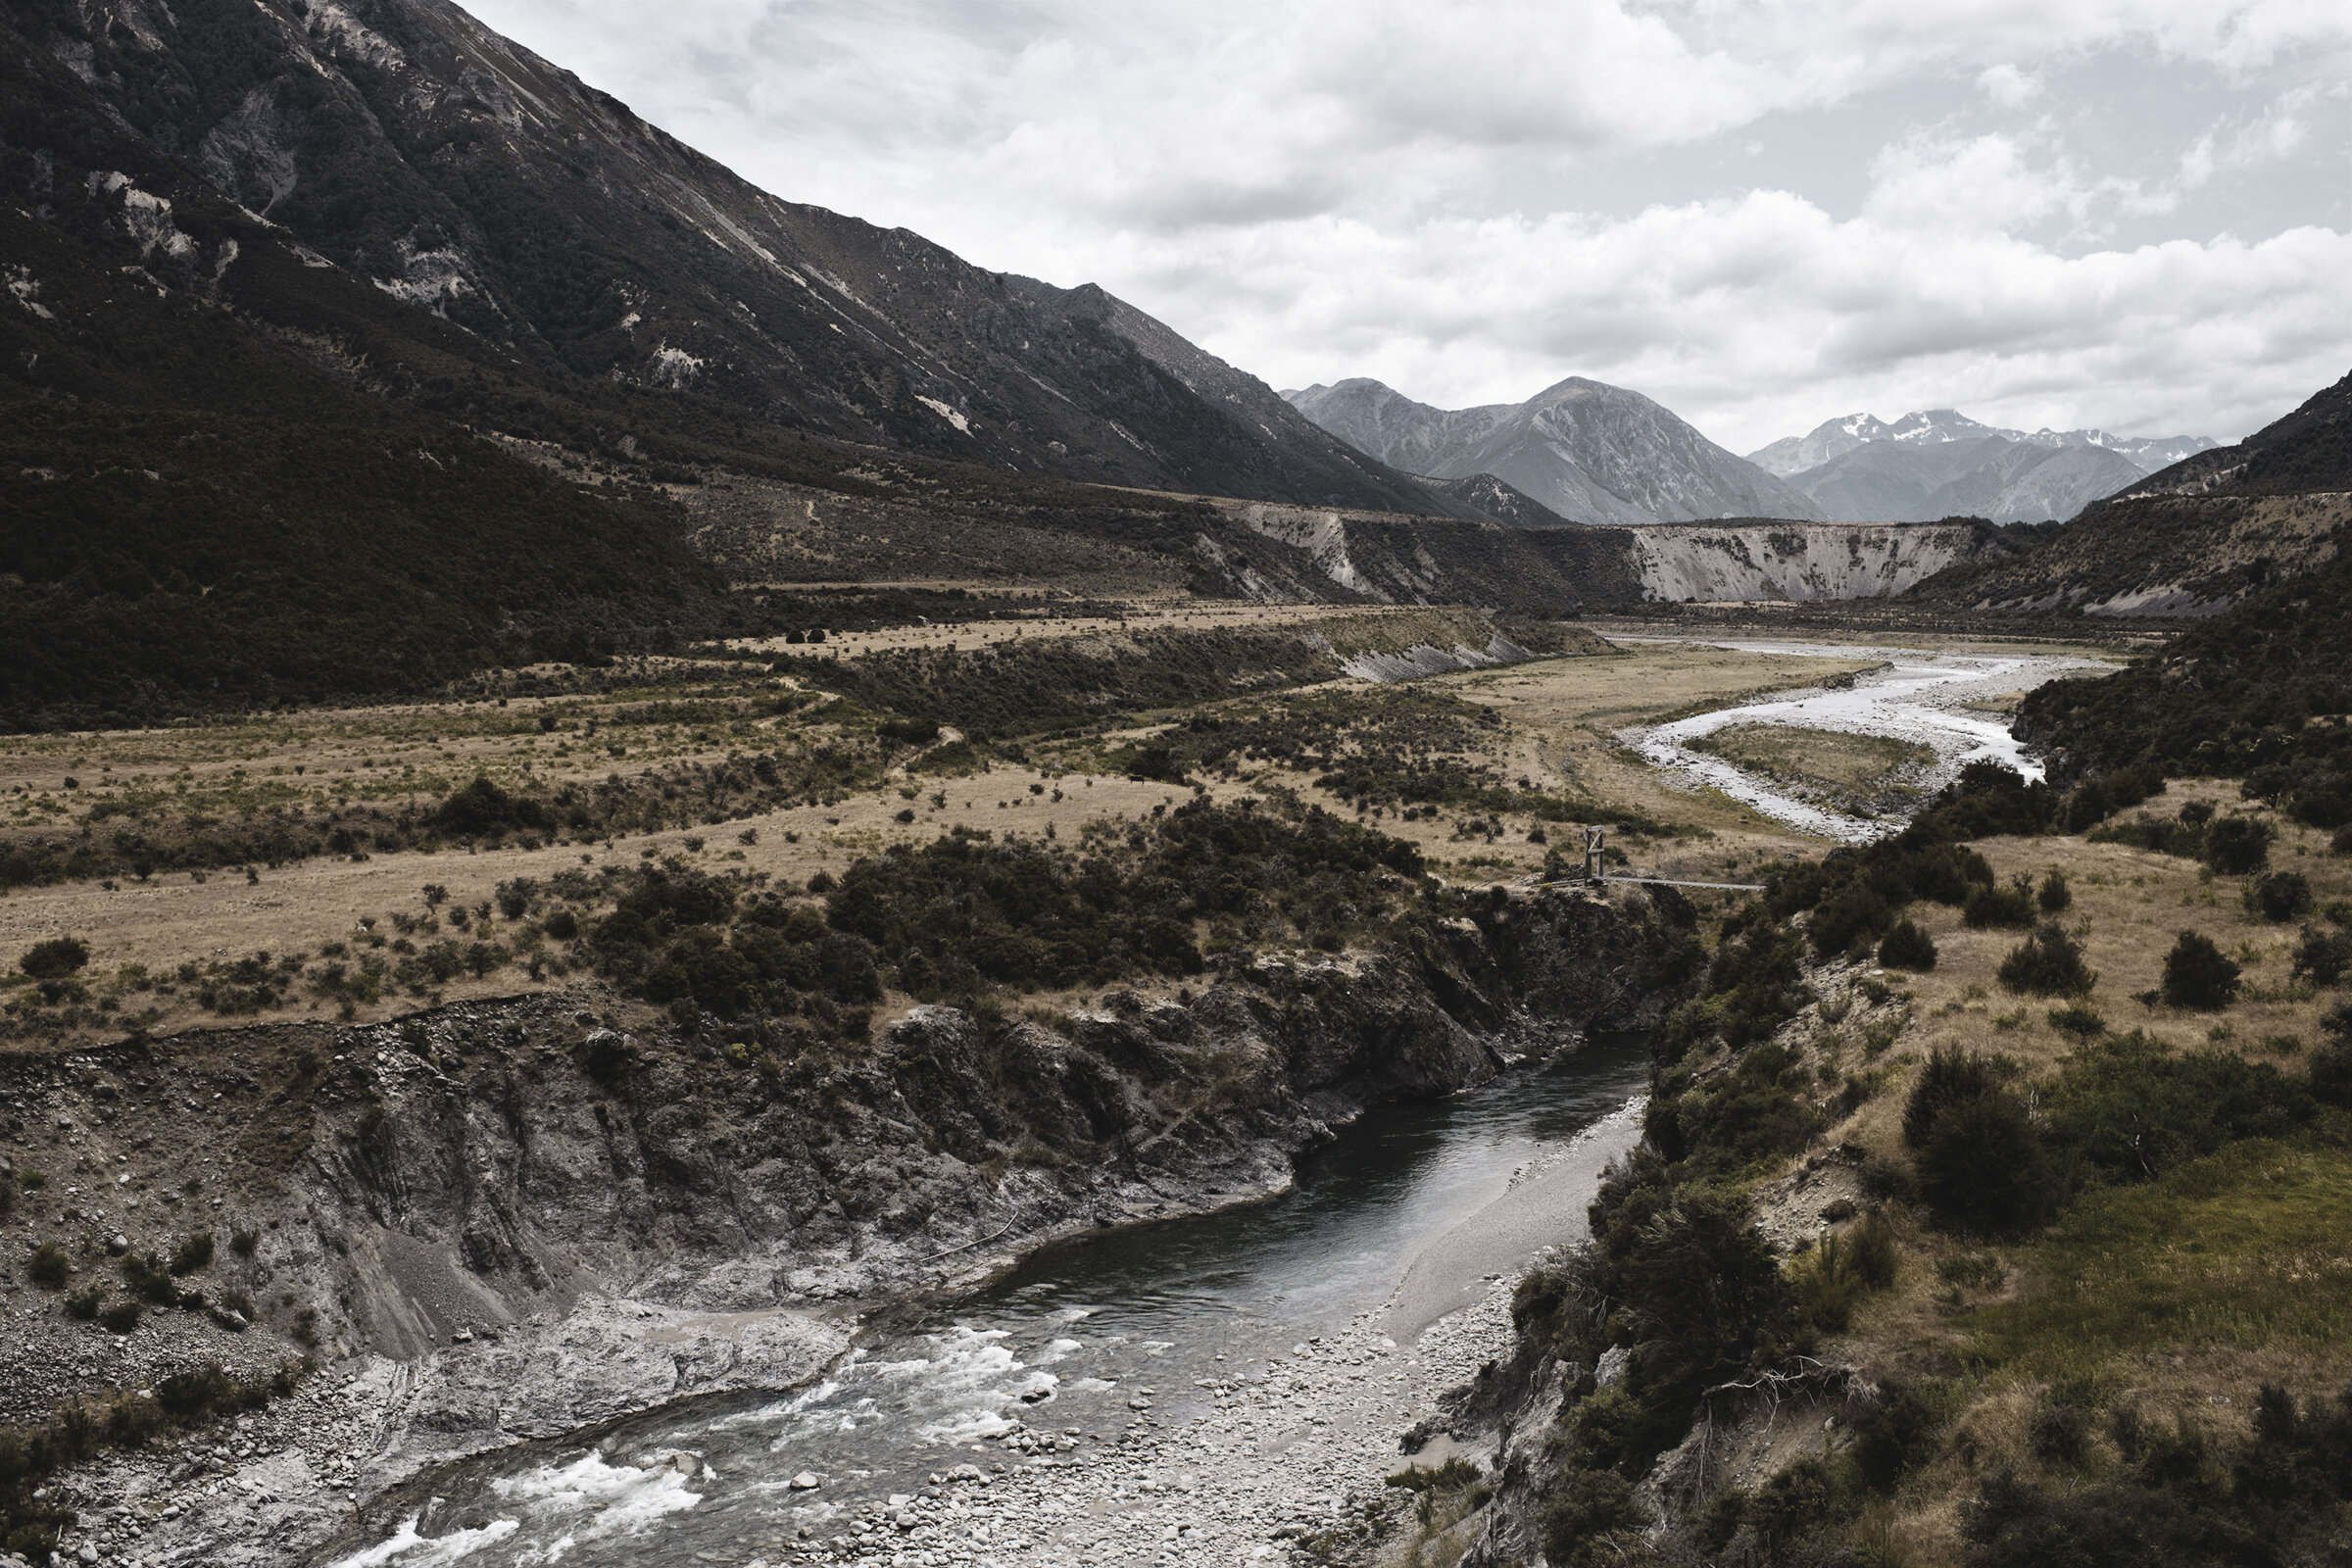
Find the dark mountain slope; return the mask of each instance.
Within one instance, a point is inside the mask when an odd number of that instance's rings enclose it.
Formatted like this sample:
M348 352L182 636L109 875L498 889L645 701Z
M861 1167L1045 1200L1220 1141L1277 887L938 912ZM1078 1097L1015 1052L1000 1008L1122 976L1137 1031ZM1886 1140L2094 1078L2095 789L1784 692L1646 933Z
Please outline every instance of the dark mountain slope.
M2016 732L2049 751L2053 776L2063 782L2142 765L2165 775L2246 775L2251 795L2279 802L2303 819L2328 828L2352 820L2352 563L2340 561L2253 597L2111 678L2057 681L2032 692L2021 706Z
M1295 417L1274 421L1272 392L1222 366L1212 386L1185 361L1212 362L1162 326L1097 291L1064 292L985 272L915 235L772 198L443 1L191 0L172 10L151 0L28 0L0 29L0 178L26 213L95 249L124 250L168 286L238 288L262 229L212 191L269 222L269 238L300 261L473 335L473 365L565 400L610 403L591 388L634 389L636 406L696 393L723 438L737 420L1044 475L1372 508L1428 508L1426 495ZM365 314L346 297L324 322L266 322L347 336ZM424 374L463 416L478 412L462 378Z
M2113 498L2119 502L2149 496L2223 493L2275 494L2352 488L2352 373L2234 446L2214 448L2158 471Z
M2018 560L1957 566L1918 584L1913 597L1957 604L2044 610L2072 608L2103 614L2204 615L2220 612L2248 596L2335 560L2343 526L2352 514L2352 377L2348 377L2237 446L2199 453L2082 514Z
M716 575L676 540L650 499L600 498L548 476L482 441L430 428L387 429L18 402L0 407L0 725L24 729L143 721L197 706L289 701L416 690L489 664L584 657L604 646L657 647L743 628Z

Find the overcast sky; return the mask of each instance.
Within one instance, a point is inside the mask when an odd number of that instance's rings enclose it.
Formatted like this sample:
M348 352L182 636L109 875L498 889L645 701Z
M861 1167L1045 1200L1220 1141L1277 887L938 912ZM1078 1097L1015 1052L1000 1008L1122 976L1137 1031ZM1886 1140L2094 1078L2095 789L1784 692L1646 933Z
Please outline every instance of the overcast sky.
M1739 452L1848 413L1953 407L1993 423L2237 438L2352 369L2352 5L2342 0L1935 0L1539 4L897 4L875 0L466 0L478 16L780 196L916 230L989 269L1102 285L1278 388L1366 374L1445 408L1522 399L1571 373L1637 388Z

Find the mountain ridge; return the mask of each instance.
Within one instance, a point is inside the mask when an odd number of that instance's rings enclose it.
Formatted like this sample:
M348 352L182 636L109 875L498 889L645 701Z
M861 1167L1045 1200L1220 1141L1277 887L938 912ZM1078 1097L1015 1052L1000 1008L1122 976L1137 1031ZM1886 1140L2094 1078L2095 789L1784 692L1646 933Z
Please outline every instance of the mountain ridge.
M0 187L33 225L68 243L36 258L12 249L3 379L24 392L93 394L67 375L77 360L137 361L97 317L119 303L101 280L139 277L183 305L226 309L244 329L306 346L310 359L368 364L378 390L437 402L434 413L498 427L520 400L605 407L609 424L674 422L736 441L773 430L1058 479L1452 514L1469 509L1346 448L1263 387L1101 289L1065 290L979 269L920 236L770 195L444 0L269 0L170 10L153 0L111 0L93 22L65 0L36 0L0 22ZM68 271L93 299L83 318L64 323L42 300L69 290ZM154 378L118 372L115 393L156 402ZM272 269L313 273L295 285L254 277Z
M1819 512L1808 500L1705 437L1662 406L1637 392L1571 375L1519 404L1502 404L1448 411L1418 403L1369 377L1289 391L1282 395L1322 427L1388 465L1442 480L1491 473L1570 521L1617 525L1758 515L1819 520Z

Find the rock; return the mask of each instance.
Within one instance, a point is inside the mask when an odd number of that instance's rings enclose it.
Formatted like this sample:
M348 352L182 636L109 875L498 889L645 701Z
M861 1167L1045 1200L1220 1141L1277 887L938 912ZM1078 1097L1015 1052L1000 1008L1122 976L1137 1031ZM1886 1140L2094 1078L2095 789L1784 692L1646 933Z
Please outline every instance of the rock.
M790 1489L794 1491L812 1491L818 1489L820 1485L819 1478L811 1472L804 1471L792 1477L789 1483Z
M107 1250L110 1255L119 1257L127 1253L130 1248L129 1239L124 1235L117 1233L109 1237L107 1244Z

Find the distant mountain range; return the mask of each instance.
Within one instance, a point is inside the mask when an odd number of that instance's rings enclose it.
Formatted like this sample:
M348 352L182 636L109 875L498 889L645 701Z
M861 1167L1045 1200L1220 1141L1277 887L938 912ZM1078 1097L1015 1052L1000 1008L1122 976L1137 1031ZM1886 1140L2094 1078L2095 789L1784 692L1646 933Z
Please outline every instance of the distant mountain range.
M2094 429L2027 432L1990 427L1948 409L1910 413L1891 423L1863 413L1826 421L1804 436L1785 438L1748 455L1750 460L1819 505L1829 518L1840 520L1931 520L1953 514L1981 515L2000 522L2063 519L2159 470L2217 445L2207 437L2129 438Z
M1282 394L1320 427L1394 468L1448 480L1487 474L1505 483L1566 521L1591 524L1638 524L1742 516L1824 519L1819 505L1747 461L1718 446L1667 410L1640 393L1573 376L1519 404L1446 411L1413 401L1377 380L1357 377Z

